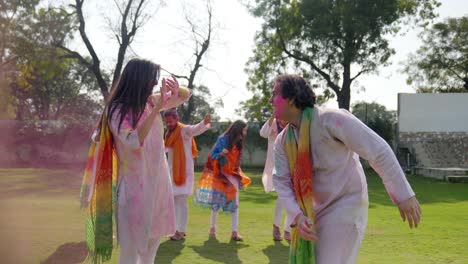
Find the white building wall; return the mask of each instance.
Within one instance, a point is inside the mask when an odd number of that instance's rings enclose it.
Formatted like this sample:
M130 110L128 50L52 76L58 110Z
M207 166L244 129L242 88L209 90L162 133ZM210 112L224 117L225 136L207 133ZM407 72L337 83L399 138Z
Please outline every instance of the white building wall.
M399 132L468 132L468 93L429 94L408 94L400 93L398 96L398 122Z

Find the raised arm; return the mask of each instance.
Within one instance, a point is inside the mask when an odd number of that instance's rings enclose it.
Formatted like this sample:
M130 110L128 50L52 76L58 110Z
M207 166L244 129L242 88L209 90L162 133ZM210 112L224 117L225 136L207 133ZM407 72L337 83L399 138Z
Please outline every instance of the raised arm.
M209 114L205 116L204 120L203 120L199 123L195 125L188 125L184 127L183 126L182 132L191 137L197 136L203 133L208 130L211 126L211 118Z
M268 138L272 131L273 126L275 125L275 121L274 117L270 117L265 123L262 127L259 133L263 138Z
M368 161L371 166L378 174L381 178L392 201L399 206L400 212L404 220L410 217L409 221L410 227L418 224L421 212L419 204L415 198L415 194L410 185L390 146L379 136L357 118L347 111L343 109L331 112L325 114L325 125L328 132L331 136L340 141L349 149Z

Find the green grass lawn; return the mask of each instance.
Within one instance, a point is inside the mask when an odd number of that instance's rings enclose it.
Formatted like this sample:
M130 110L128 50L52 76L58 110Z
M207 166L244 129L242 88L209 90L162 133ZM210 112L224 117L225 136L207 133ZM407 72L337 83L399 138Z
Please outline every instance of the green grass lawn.
M0 263L79 263L85 258L84 231L85 211L79 210L78 197L82 172L59 170L27 169L0 169ZM423 215L422 225L417 229L411 231L406 223L402 223L397 209L391 203L379 178L373 172L368 172L368 179L370 200L369 221L366 233L358 259L358 263L468 263L468 184L454 184L411 176L409 179L422 205ZM272 217L275 194L264 194L259 171L249 171L254 183L240 197L240 231L244 238L244 242L236 243L230 242L230 216L220 214L218 222L218 240L208 240L209 218L209 211L191 206L189 216L189 225L187 241L182 242L162 241L155 263L287 263L288 246L286 242L273 242L271 235ZM118 249L113 254L112 264L117 262Z

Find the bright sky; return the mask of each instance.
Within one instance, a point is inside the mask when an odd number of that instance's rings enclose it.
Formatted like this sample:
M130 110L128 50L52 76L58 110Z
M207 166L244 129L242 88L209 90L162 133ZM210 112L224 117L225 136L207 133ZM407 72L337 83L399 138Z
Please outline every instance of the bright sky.
M214 0L215 38L202 62L205 67L201 69L197 75L196 84L203 84L209 87L214 98L222 98L225 106L217 111L223 120L240 118L235 112L239 107L240 102L249 98L250 94L245 87L247 76L244 72L245 64L252 53L254 45L254 34L260 29L261 21L251 16L239 0ZM187 63L194 62L193 51L194 44L187 33L188 25L185 21L182 6L184 1L187 10L201 20L206 19L203 0L166 0L164 6L160 8L150 21L139 31L128 55L134 54L152 60L174 73L188 75L189 69ZM397 110L397 93L411 93L415 91L406 84L406 75L399 73L402 67L401 62L405 61L409 53L415 52L421 44L417 36L417 31L411 30L404 36L391 37L390 42L396 53L391 59L392 65L380 68L380 74L362 76L357 79L359 86L365 87L365 91L352 93L351 103L361 100L383 104L389 109ZM117 45L112 33L107 25L105 18L116 17L116 9L113 0L94 1L86 0L85 5L85 16L88 20L87 29L90 38L103 62L104 67L110 70L115 64L114 59L117 55ZM438 20L448 17L458 17L468 14L468 1L456 0L441 0L442 5L438 10L439 16ZM83 54L87 54L82 44L78 41L70 45ZM334 100L326 104L330 107L338 107Z

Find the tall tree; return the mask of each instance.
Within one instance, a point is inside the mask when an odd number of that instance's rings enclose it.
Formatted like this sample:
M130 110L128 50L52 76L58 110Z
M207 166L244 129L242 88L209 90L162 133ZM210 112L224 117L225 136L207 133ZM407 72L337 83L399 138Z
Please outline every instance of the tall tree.
M468 92L468 16L464 16L459 18L448 18L444 21L433 25L432 28L426 30L421 34L422 46L418 49L416 53L410 56L404 70L408 74L407 83L411 85L414 84L418 92Z
M16 42L15 40L17 32L26 21L30 21L34 15L35 9L39 2L39 0L13 0L9 1L0 1L0 119L8 119L15 118L16 113L10 88L11 78L17 72L16 65L17 56L12 51Z
M53 43L64 40L75 25L68 13L61 9L49 8L32 8L27 19L23 19L21 25L15 27L11 40L9 53L15 57L14 74L9 75L10 99L16 110L16 119L39 119L44 120L61 119L66 115L76 118L84 108L76 109L79 105L77 99L86 101L89 110L96 109L97 103L90 97L89 93L97 89L93 78L89 71L75 60L63 58L64 52L53 47ZM88 115L83 117L91 117L88 110Z
M189 13L184 7L185 13L185 20L189 27L189 32L193 45L194 52L192 57L189 61L189 75L173 74L177 77L187 80L187 87L192 90L198 87L195 83L197 74L203 66L202 61L208 50L212 41L214 28L213 21L213 4L211 0L205 0L206 8L206 19L199 19L200 15L196 15L193 13ZM206 102L200 97L196 100L195 95L189 99L187 103L179 107L182 122L192 122L194 117L193 115L196 107L198 107L196 101L206 104ZM200 91L202 94L207 92L204 91ZM199 87L206 87L201 85Z
M77 21L79 34L90 56L85 56L66 47L66 43L59 42L54 45L62 49L66 52L68 57L77 59L83 65L89 69L94 75L105 100L109 96L110 88L118 79L122 69L127 50L134 40L138 30L148 22L152 15L151 8L147 8L150 0L140 0L114 1L118 11L118 22L114 26L112 21L108 21L114 34L119 47L118 50L112 79L110 83L106 80L104 71L101 67L101 61L86 31L86 21L83 11L83 7L85 0L75 0L75 4L71 5L72 9L72 13Z
M435 17L434 10L440 4L435 0L340 0L336 1L320 0L293 0L289 1L277 0L256 0L255 4L249 3L250 9L255 16L263 19L262 30L256 34L256 47L254 51L255 60L248 65L251 71L251 79L258 79L266 75L271 77L271 70L284 71L293 68L298 72L305 74L308 79L312 79L324 89L331 89L336 96L340 108L349 109L352 84L360 75L376 72L379 66L387 65L389 57L395 52L389 45L387 37L400 32L402 25L424 25L430 20ZM264 88L253 83L249 88L253 91Z

